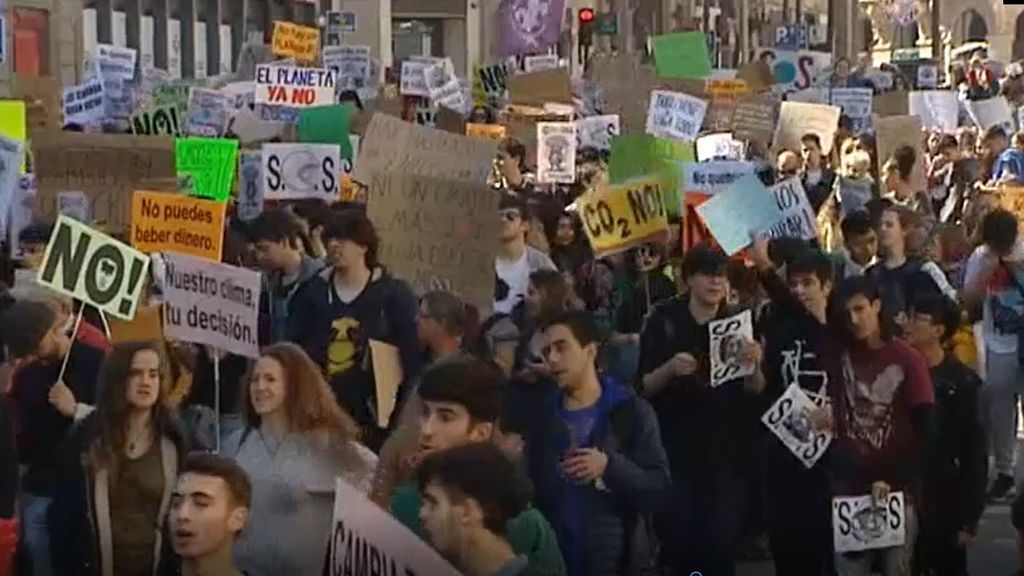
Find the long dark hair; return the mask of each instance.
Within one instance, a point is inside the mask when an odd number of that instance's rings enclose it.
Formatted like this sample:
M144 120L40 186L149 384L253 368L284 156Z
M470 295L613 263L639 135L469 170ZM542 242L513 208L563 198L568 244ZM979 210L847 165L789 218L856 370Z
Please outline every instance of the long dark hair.
M131 364L138 353L151 350L159 359L160 383L157 402L151 409L155 442L159 441L171 419L171 410L166 404L170 383L168 364L159 344L154 342L132 342L116 345L101 368L98 384L100 390L96 412L99 434L88 450L89 463L94 471L100 468L111 470L111 478L116 478L116 470L124 451L127 420L130 409L127 398L128 382L131 375Z

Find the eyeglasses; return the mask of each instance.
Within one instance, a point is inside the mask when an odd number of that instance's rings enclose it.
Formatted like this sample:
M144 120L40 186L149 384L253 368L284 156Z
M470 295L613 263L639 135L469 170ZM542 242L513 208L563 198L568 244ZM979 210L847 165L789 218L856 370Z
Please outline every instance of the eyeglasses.
M521 215L517 209L505 209L499 211L499 216L504 220L511 222L516 220L521 219Z

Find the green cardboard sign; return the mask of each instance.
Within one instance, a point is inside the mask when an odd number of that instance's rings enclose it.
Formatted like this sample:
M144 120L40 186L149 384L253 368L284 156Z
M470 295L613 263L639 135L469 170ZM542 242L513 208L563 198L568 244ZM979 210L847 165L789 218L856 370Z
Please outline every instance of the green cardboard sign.
M352 151L349 137L352 117L355 110L351 104L337 104L335 105L319 106L300 109L298 123L298 138L300 142L308 143L335 144L341 146L341 157L352 160Z
M663 78L680 78L703 79L710 75L712 68L704 32L692 31L655 36L652 41L657 75Z
M695 161L695 149L693 143L670 139L657 138L646 134L624 134L611 137L611 151L608 169L609 179L612 184L618 184L639 176L657 175L663 184L663 194L668 213L674 217L682 214L682 202L679 189L681 178L678 163L685 161Z
M192 186L191 195L215 200L219 202L226 202L230 195L237 164L238 140L193 137L176 139L175 152L176 168L179 179L183 176L191 177Z

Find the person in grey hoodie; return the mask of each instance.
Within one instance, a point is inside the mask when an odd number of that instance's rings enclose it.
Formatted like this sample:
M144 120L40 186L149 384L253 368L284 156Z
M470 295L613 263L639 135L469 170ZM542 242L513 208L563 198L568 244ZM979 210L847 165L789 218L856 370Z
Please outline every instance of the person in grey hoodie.
M310 257L303 252L301 239L302 227L294 215L283 209L276 209L263 212L249 224L250 241L254 244L257 263L264 273L259 314L266 324L261 326L260 343L265 345L291 339L287 333L288 319L292 312L292 301L299 292L306 288L309 280L322 270L324 262Z

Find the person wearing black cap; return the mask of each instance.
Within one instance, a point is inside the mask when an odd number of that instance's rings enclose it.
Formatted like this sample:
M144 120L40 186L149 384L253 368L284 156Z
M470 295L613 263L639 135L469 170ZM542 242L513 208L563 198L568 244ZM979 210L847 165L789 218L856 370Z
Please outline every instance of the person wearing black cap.
M52 307L43 302L19 301L7 310L0 319L4 327L3 337L9 356L21 362L14 376L9 394L19 423L17 442L20 463L25 467L22 482L21 520L23 527L23 536L33 568L33 575L52 574L47 516L57 485L57 448L74 422L87 414L95 400L96 384L104 356L102 351L79 342L73 346L60 319Z
M658 523L665 563L676 573L688 574L692 571L728 576L734 573L733 548L738 537L743 509L744 482L737 444L737 431L741 428L739 406L746 388L756 390L763 383L758 372L743 381L736 379L712 388L710 384L710 343L708 323L736 313L724 305L729 286L726 278L727 256L718 249L697 244L685 256L683 266L688 292L658 304L649 315L640 334L639 373L641 390L654 407L671 467L673 485L670 498ZM748 361L759 363L760 350L756 343L744 341L739 354Z

